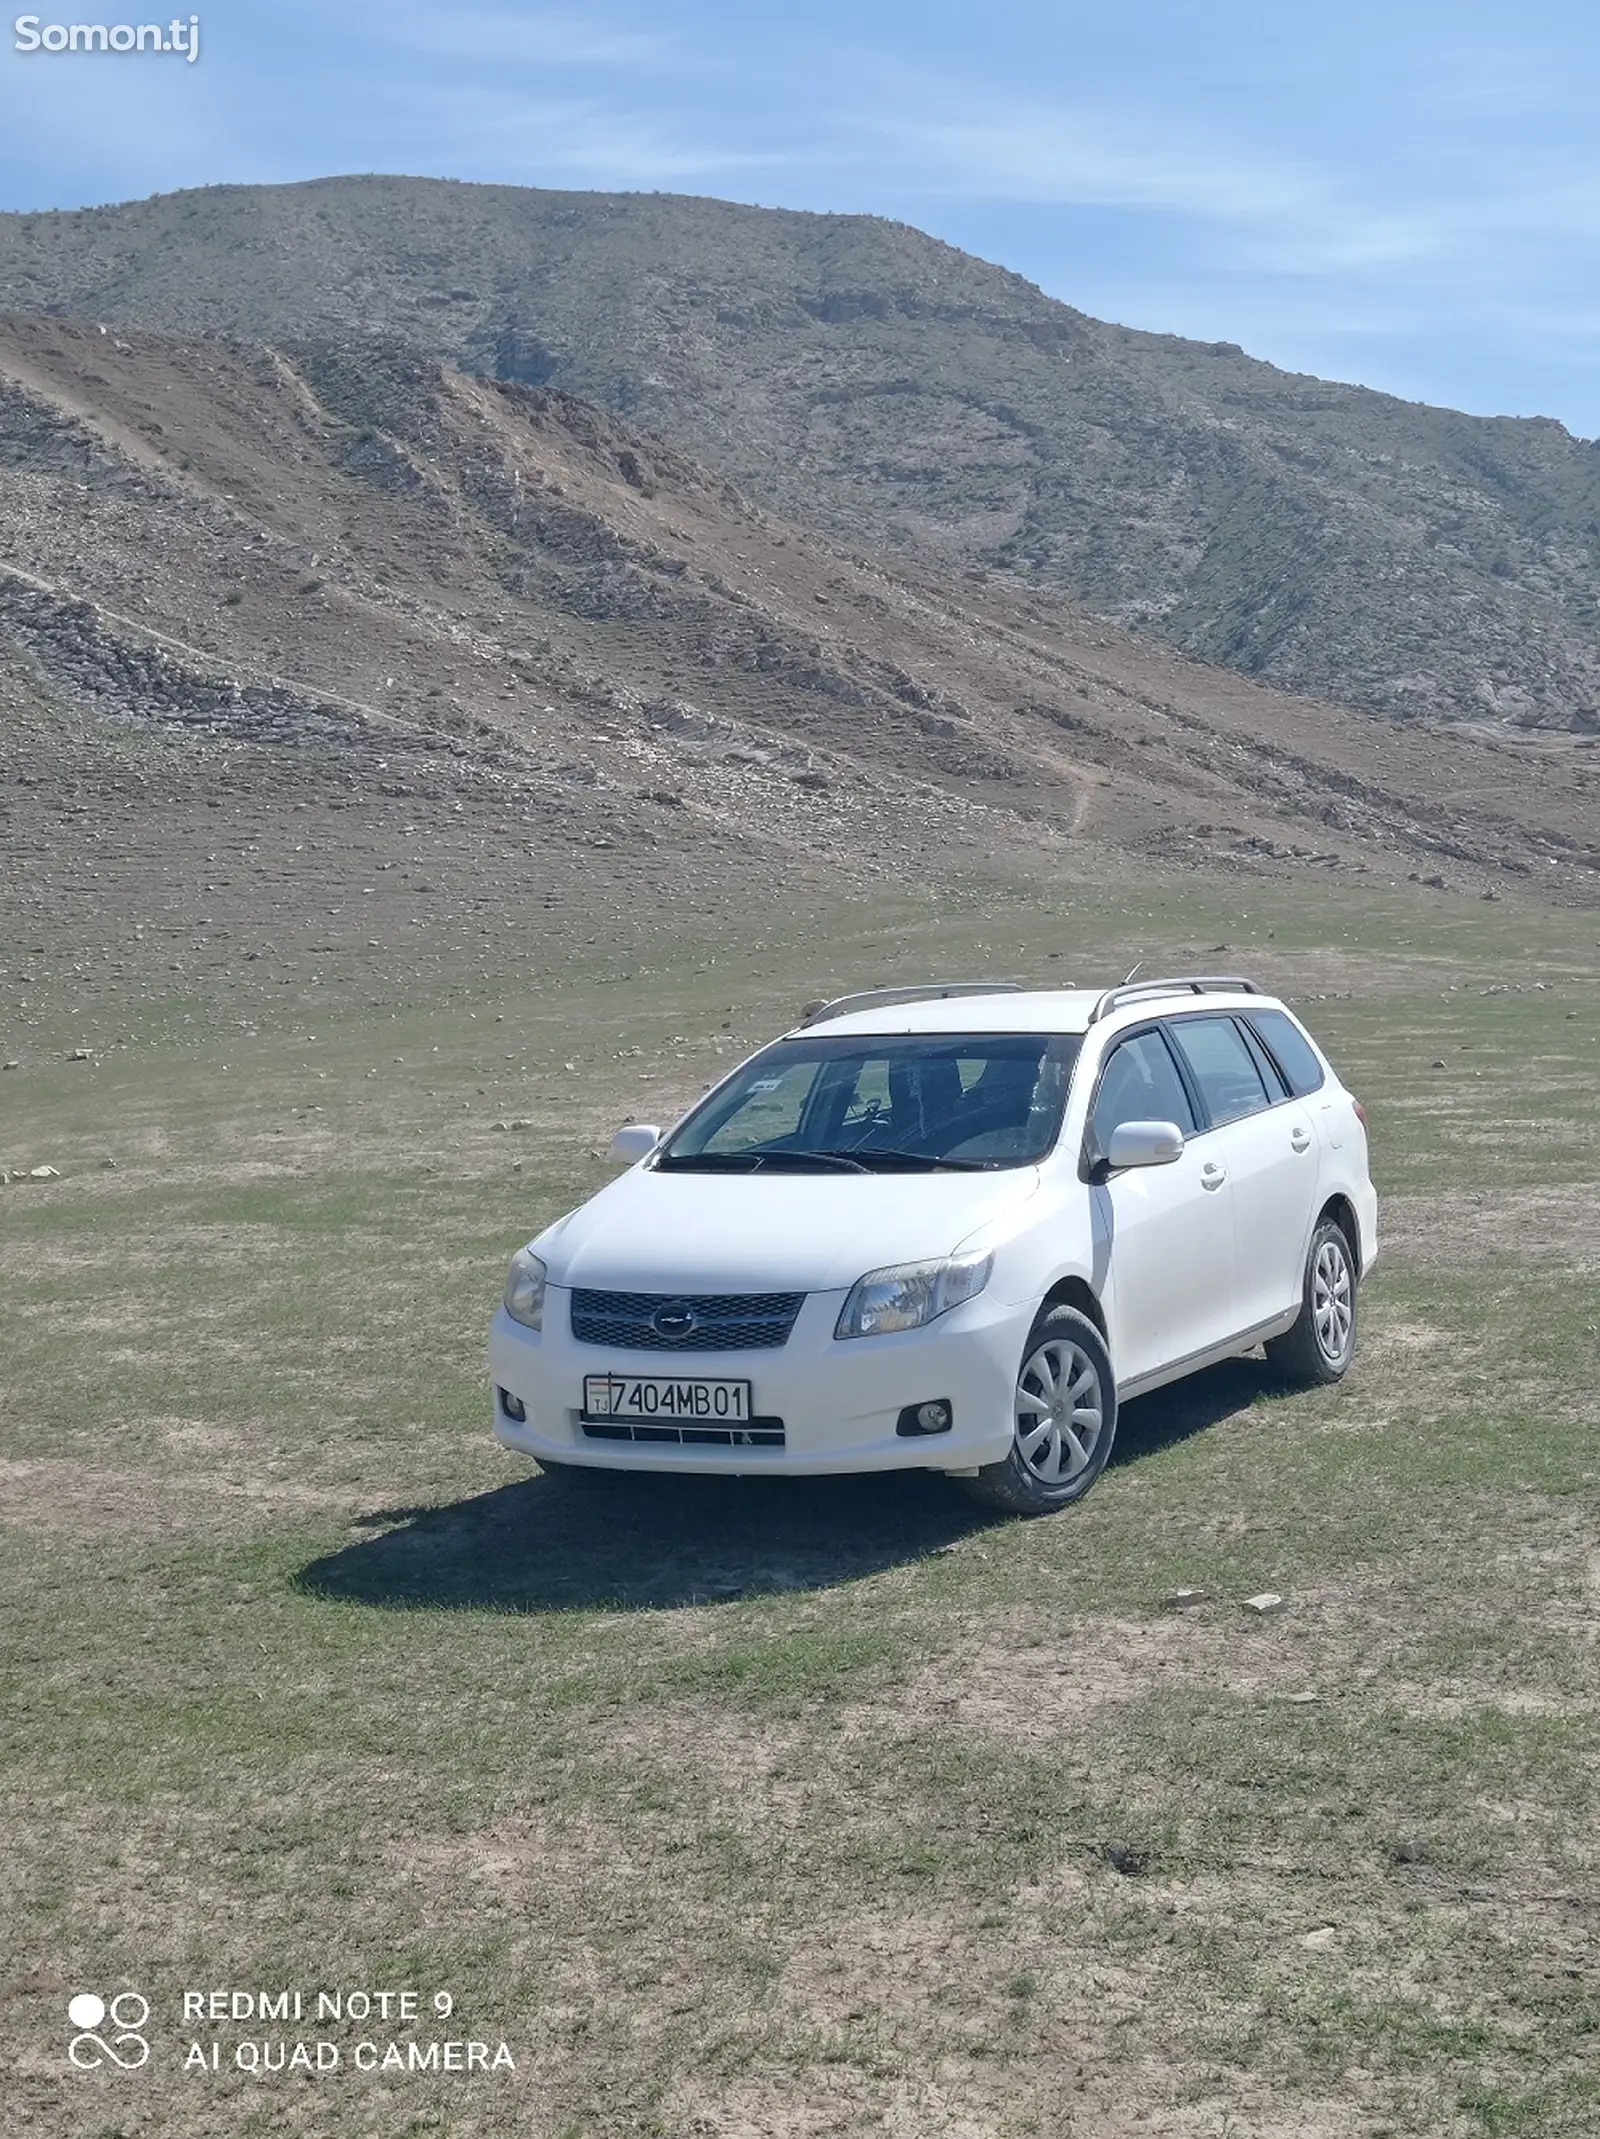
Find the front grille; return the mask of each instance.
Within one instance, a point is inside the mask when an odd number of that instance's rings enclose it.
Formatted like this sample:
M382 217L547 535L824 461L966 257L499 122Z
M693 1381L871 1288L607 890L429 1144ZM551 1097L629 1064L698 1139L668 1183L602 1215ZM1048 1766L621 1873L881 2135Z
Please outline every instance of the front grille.
M571 1330L579 1342L626 1349L694 1353L782 1347L788 1339L804 1299L804 1293L721 1295L648 1294L574 1289L571 1305Z
M783 1420L775 1417L757 1417L739 1427L638 1423L592 1420L580 1420L582 1433L591 1440L646 1442L666 1442L688 1445L783 1447L787 1436Z

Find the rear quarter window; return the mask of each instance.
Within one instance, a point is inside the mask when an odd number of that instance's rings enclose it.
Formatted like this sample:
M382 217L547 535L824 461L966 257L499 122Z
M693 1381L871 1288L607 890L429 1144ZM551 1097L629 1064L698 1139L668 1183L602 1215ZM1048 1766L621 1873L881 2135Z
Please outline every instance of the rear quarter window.
M1325 1081L1325 1071L1313 1048L1293 1020L1282 1011L1251 1011L1247 1021L1279 1066L1296 1096L1303 1096L1321 1087Z

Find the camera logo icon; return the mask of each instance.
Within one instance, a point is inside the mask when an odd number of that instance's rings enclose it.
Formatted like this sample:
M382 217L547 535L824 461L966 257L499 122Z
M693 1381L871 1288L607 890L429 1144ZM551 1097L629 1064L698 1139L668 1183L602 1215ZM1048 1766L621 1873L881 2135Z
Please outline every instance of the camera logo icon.
M107 2001L92 1992L80 1992L69 2000L66 2017L75 2032L68 2045L68 2060L79 2070L95 2070L107 2064L128 2071L140 2069L149 2059L151 2046L142 2032L151 2014L149 2001L137 1992L121 1992Z

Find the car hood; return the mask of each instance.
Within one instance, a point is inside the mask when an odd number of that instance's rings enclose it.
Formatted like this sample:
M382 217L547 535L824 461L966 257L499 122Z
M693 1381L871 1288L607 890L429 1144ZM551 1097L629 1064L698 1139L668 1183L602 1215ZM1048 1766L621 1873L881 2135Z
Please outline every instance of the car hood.
M649 1292L829 1291L847 1288L869 1270L896 1263L942 1257L1023 1205L1039 1188L1038 1168L1024 1167L989 1174L731 1175L632 1169L533 1242L553 1285Z

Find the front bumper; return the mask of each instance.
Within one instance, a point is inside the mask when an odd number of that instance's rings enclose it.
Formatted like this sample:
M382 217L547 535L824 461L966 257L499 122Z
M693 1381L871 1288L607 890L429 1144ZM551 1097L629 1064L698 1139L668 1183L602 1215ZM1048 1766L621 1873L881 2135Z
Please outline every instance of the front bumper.
M785 1346L709 1353L644 1351L581 1343L570 1334L570 1291L553 1285L547 1289L544 1330L530 1331L499 1308L490 1330L491 1379L523 1404L526 1421L509 1418L497 1393L493 1430L506 1446L539 1460L612 1469L703 1474L797 1476L924 1468L965 1472L1003 1458L1012 1444L1015 1380L1028 1327L1029 1311L981 1295L921 1330L840 1341L832 1335L846 1295L842 1292L809 1294ZM759 1447L600 1440L585 1435L580 1416L584 1375L606 1373L748 1379L757 1416L783 1420L783 1446ZM895 1429L905 1407L939 1399L950 1402L954 1423L948 1433L902 1438Z

